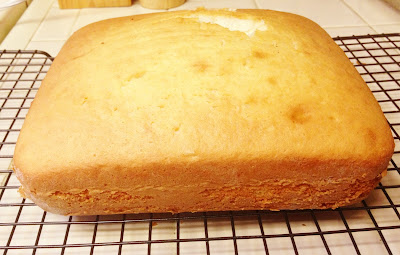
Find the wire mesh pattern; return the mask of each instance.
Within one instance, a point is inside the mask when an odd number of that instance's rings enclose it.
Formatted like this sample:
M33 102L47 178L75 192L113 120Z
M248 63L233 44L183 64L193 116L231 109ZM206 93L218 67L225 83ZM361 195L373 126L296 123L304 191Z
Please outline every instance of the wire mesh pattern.
M400 34L383 34L333 38L345 52L362 76L379 102L390 124L396 145L395 153L390 163L387 175L367 199L353 206L331 210L282 211L278 212L264 211L209 212L199 213L121 215L101 216L61 216L45 212L30 201L20 197L17 191L19 183L11 169L13 152L18 134L30 105L42 81L52 62L52 57L43 51L0 51L0 248L2 254L221 254L400 254L400 171L398 167L400 163L399 137L400 129Z

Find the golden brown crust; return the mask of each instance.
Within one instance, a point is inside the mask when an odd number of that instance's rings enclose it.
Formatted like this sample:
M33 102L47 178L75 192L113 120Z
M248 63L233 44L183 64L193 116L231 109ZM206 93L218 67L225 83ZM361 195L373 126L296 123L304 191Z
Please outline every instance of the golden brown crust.
M375 98L346 56L323 29L308 19L292 14L261 10L216 11L198 10L143 15L113 19L92 24L76 32L66 43L51 67L31 107L19 137L14 158L17 174L27 195L43 208L63 214L92 214L155 211L183 211L247 209L295 209L337 207L358 201L374 188L392 155L394 144L388 124ZM235 24L248 20L253 28L245 30ZM169 195L162 199L161 192ZM227 197L223 202L218 197Z
M373 180L365 181L344 179L338 180L333 183L329 181L323 181L319 183L307 182L301 183L285 179L263 181L259 183L235 185L213 185L201 183L197 185L148 186L138 188L98 189L94 188L74 189L67 191L58 191L43 193L36 193L32 197L36 203L44 209L53 212L68 215L83 215L129 213L166 212L178 213L183 211L187 212L233 210L254 210L267 209L272 210L317 208L321 209L334 208L358 202L367 196L370 190L378 184L381 178L379 176Z

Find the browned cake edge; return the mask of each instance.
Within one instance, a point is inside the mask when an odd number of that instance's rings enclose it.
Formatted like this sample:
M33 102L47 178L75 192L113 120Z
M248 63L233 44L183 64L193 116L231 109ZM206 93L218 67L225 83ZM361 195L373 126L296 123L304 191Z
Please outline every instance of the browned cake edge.
M42 208L50 212L67 215L115 214L123 213L178 212L216 211L227 210L249 210L320 209L335 208L352 204L362 200L375 188L381 179L386 173L386 167L391 155L381 159L379 164L373 166L369 163L358 164L343 161L334 163L315 161L313 166L308 165L306 160L294 162L277 162L270 164L266 162L236 164L220 163L183 167L178 165L174 166L151 166L156 168L144 170L140 173L134 169L119 170L120 176L115 178L113 172L99 171L98 176L94 177L94 168L90 171L80 170L76 176L65 173L64 177L68 175L76 181L62 184L55 181L56 177L44 174L40 176L23 176L19 170L15 169L18 177L23 185L22 192L29 198ZM336 170L340 174L349 173L341 178L331 175ZM327 176L313 176L313 173L325 172ZM171 174L167 175L163 170L172 169ZM53 189L58 186L65 186L61 190ZM118 179L114 183L109 181L111 178ZM84 185L93 182L92 187ZM363 170L368 174L359 174ZM32 183L41 184L32 187ZM27 181L27 179L37 179L33 181ZM73 186L68 188L69 183Z

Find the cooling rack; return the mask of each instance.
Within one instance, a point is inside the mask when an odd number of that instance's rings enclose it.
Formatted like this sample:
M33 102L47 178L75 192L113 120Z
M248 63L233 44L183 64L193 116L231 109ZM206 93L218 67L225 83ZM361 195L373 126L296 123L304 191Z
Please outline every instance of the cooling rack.
M345 52L362 76L379 102L390 124L396 145L396 151L390 163L387 175L367 199L353 206L331 210L278 211L244 211L165 214L116 215L108 216L60 216L45 212L30 201L20 197L17 192L19 184L10 167L17 137L30 104L52 62L52 57L44 51L0 51L0 247L2 254L211 254L400 254L400 172L399 168L400 96L400 34L371 35L333 38Z

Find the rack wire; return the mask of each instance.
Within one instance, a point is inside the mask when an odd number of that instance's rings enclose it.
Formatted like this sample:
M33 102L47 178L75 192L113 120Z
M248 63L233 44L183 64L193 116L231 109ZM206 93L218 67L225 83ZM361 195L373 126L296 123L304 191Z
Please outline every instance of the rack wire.
M242 211L166 214L153 214L97 216L60 216L45 212L30 201L22 198L17 193L19 183L10 167L17 137L28 109L53 59L50 55L42 51L0 51L0 248L3 254L173 254L400 254L400 172L399 168L400 116L400 34L381 34L333 38L356 67L377 99L389 122L396 144L395 153L390 163L387 175L367 199L355 205L334 210L273 211Z

